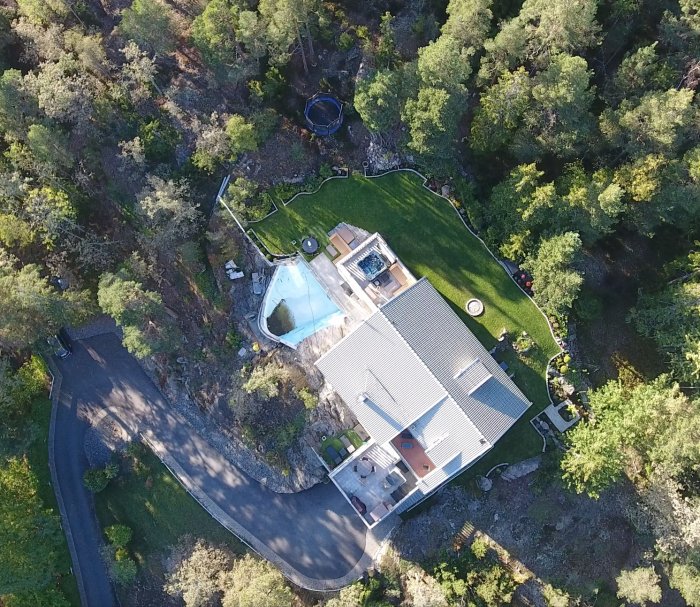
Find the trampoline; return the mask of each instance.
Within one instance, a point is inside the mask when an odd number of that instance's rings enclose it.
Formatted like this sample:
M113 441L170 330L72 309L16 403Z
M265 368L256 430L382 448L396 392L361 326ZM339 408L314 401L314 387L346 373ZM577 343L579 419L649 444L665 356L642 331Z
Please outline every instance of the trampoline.
M313 254L318 250L319 246L318 241L313 236L309 236L302 241L302 248L305 253L309 254Z
M304 114L308 128L317 135L326 136L333 134L339 129L343 121L343 104L337 99L331 95L326 93L318 93L311 98L306 103Z

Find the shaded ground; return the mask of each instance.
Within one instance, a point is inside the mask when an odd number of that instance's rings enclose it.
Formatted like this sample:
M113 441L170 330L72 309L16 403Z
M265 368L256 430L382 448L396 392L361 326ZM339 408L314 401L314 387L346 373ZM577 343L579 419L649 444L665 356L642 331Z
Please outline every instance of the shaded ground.
M245 546L210 516L184 489L150 451L143 447L136 458L122 461L123 474L104 491L96 496L96 507L101 527L117 523L126 524L133 529L133 539L129 547L140 567L139 575L134 585L118 590L123 605L181 605L181 600L173 598L163 592L165 570L164 563L172 546L176 545L183 536L190 535L218 545L222 544L238 555L246 551Z
M108 406L121 423L149 435L151 441L159 445L179 468L180 479L190 491L206 497L207 507L232 520L245 531L247 541L287 564L288 574L305 576L320 583L353 574L359 561L364 557L368 533L354 510L331 483L296 494L276 494L247 476L201 439L184 418L170 407L134 359L128 354L114 334L107 334L76 343L73 355L59 362L63 378L56 424L56 458L58 477L66 502L72 505L68 513L74 533L86 546L77 546L81 567L100 569L99 549L101 540L90 498L82 484L82 476L87 464L83 447L83 440L89 420ZM95 597L90 604L110 605L110 599Z
M618 376L616 361L626 360L649 379L663 372L665 362L652 341L642 337L626 319L631 308L636 305L640 289L654 289L663 279L660 270L666 262L673 258L675 245L667 245L668 238L661 235L652 240L635 233L627 233L609 238L591 253L585 265L586 281L581 299L576 305L578 320L578 335L583 362L588 367L592 381L596 386Z
M491 492L485 494L470 487L451 486L442 493L431 509L407 521L398 531L394 539L395 546L404 558L427 566L441 560L444 552L469 546L473 532L479 531L487 535L509 555L507 559L513 568L522 572L530 571L536 577L575 596L593 597L598 589L598 605L620 605L614 597L615 579L622 568L635 566L642 552L652 546L653 540L637 533L626 520L625 513L635 496L629 487L621 487L604 493L598 501L568 492L557 479L558 473L550 455L546 468L510 483L497 479Z

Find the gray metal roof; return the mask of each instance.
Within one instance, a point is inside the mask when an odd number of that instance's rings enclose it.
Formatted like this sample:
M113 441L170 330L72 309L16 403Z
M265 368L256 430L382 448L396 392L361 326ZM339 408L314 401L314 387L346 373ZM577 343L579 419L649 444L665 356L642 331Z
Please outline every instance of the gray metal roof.
M423 278L410 288L393 299L381 308L380 313L388 319L411 348L484 436L493 445L527 409L530 404L528 400L427 279ZM473 364L478 358L479 364Z
M409 426L409 430L422 446L430 459L437 468L441 468L460 454L465 461L471 461L491 447L452 398L449 397L425 413L415 422Z
M445 471L432 473L421 482L426 490L479 457L524 413L530 403L451 308L426 279L422 279L389 302L318 360L316 364L328 382L343 399L375 441L380 444L389 441L407 427L421 443L437 468L445 467Z
M367 432L380 444L390 440L416 420L426 411L447 396L446 391L412 351L396 330L380 312L377 312L315 362L327 381L351 409Z

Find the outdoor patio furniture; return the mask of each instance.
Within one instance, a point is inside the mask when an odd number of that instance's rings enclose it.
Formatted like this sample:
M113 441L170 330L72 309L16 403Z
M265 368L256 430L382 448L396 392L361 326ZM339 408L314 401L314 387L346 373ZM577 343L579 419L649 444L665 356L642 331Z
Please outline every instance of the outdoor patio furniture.
M332 244L330 244L326 246L326 250L331 257L334 258L338 255L338 252Z
M251 276L252 280L252 287L254 295L261 295L263 292L263 283L262 285L263 277L259 273L253 272Z
M353 453L355 451L355 447L354 446L349 439L345 435L341 435L340 438L341 441L349 453Z
M374 523L380 520L389 513L389 509L385 505L384 503L381 503L373 509L370 513L370 519L371 517Z
M338 453L343 459L348 456L348 452L345 448L341 448Z
M509 368L509 366L505 361L501 361L499 364L499 365L503 370L507 372Z
M346 225L342 225L337 228L336 232L343 240L343 241L349 245L355 240L355 235Z
M409 442L402 442L401 444L401 448L404 449L411 449L413 448L413 444Z
M333 447L329 445L325 449L326 454L333 463L337 465L341 463L342 459L337 451Z
M354 496L351 496L350 500L352 504L357 510L361 515L365 514L367 510L366 506L357 496L353 495Z

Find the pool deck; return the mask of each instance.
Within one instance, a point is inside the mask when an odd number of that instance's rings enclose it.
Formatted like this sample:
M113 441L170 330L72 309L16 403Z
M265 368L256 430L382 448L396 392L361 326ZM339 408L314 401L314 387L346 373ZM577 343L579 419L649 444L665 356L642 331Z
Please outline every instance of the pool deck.
M351 331L374 312L354 294L348 294L343 287L343 280L333 262L324 254L318 254L310 263L312 270L325 289L329 296L346 313L346 324L347 332Z

